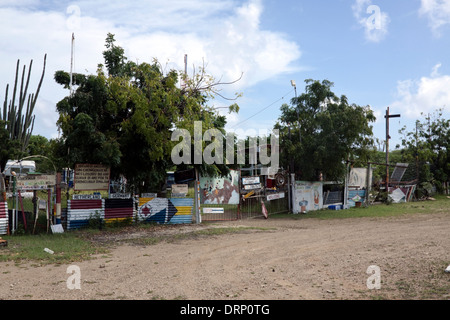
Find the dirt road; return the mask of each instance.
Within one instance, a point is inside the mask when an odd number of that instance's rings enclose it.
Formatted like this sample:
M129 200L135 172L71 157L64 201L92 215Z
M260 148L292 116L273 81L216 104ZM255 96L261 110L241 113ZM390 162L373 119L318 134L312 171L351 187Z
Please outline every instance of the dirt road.
M69 289L67 284L69 264L38 266L34 263L16 265L12 263L0 263L0 299L95 299L161 299L238 300L257 299L267 300L352 299L450 299L450 274L443 271L450 263L450 212L445 214L411 215L394 218L360 218L336 220L303 219L297 220L256 219L252 220L172 227L159 232L170 232L176 235L206 228L231 227L256 227L242 229L237 233L229 233L214 236L184 237L174 241L163 241L153 245L147 245L117 241L109 254L96 256L93 260L74 263L80 270L80 289ZM126 237L136 238L150 236L144 231L140 234L127 234ZM379 273L370 274L366 273L370 266L379 266ZM377 279L380 287L376 289Z

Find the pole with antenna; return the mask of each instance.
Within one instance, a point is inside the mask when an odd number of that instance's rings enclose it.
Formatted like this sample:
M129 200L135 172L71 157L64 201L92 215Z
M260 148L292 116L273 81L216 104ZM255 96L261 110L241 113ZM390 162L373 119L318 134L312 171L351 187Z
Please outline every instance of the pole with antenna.
M74 38L74 33L72 33L71 46L71 58L70 75L70 82L69 84L70 96L72 96L73 90L72 92L73 80L73 53L75 37Z

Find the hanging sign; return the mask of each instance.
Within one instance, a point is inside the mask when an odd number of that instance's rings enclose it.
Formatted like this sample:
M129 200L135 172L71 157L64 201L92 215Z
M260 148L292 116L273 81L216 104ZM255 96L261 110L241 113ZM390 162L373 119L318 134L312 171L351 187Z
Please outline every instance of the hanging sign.
M285 193L283 192L281 193L271 194L267 195L267 201L275 200L277 199L281 199L285 197Z
M244 185L255 184L259 184L260 182L260 177L258 176L254 177L243 177L242 180L242 184Z

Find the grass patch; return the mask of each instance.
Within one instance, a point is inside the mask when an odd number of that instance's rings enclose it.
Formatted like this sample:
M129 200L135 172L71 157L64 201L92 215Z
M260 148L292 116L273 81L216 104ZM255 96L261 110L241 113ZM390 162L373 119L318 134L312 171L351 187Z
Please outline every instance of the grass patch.
M393 217L408 214L422 214L445 213L449 213L450 199L443 195L439 195L433 198L437 200L420 201L404 203L392 204L388 205L384 204L372 205L368 207L362 207L358 208L354 207L346 210L332 210L326 209L315 211L311 211L306 214L275 214L270 216L270 219L306 219L310 218L325 219L338 219L347 218L370 217Z
M155 245L163 241L170 242L174 242L193 239L198 239L204 237L211 237L229 234L245 233L245 232L257 230L258 231L266 231L272 229L270 228L244 227L214 227L201 230L192 231L192 232L179 233L167 235L160 235L148 237L143 237L132 239L128 239L124 240L125 242L138 245Z
M27 261L38 261L42 264L64 263L89 259L91 255L106 252L106 249L94 245L86 239L80 236L75 232L69 232L61 234L25 235L3 236L3 239L8 240L8 246L0 249L0 261L13 261L17 263ZM44 251L45 248L52 250L53 254Z

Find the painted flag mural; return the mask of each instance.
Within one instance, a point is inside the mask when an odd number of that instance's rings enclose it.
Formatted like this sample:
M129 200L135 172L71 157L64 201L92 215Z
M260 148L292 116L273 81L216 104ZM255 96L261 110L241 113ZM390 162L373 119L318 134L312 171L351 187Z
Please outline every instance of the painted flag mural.
M193 205L194 203L192 198L139 198L138 221L153 222L160 224L171 224L192 223L193 211Z

